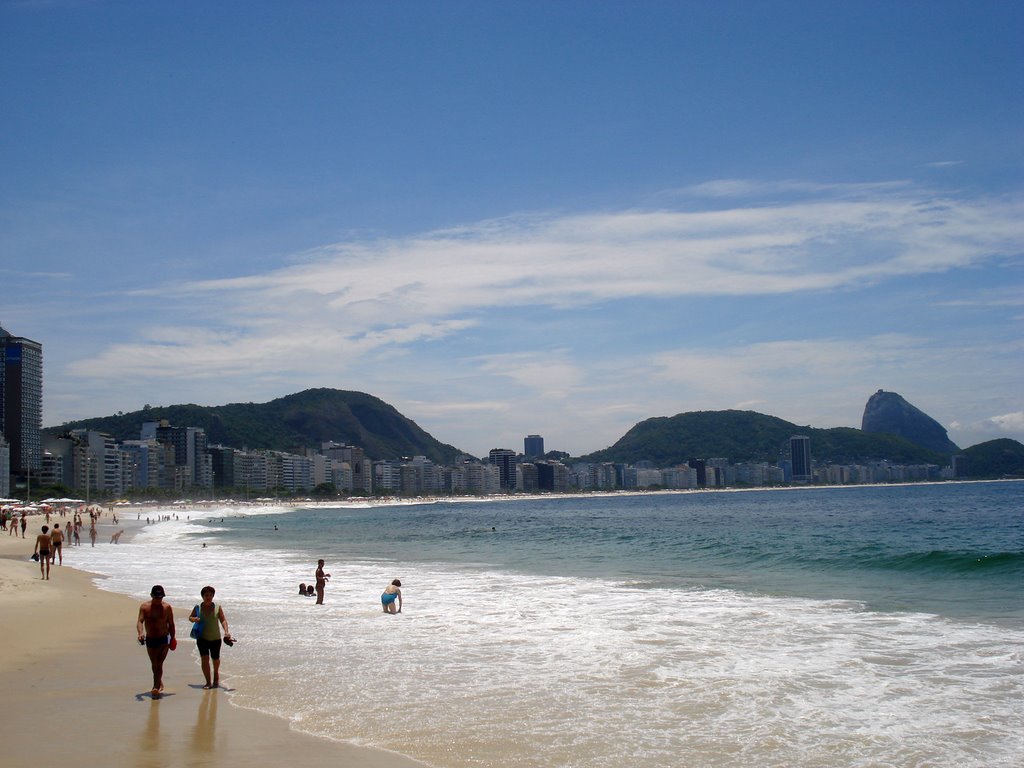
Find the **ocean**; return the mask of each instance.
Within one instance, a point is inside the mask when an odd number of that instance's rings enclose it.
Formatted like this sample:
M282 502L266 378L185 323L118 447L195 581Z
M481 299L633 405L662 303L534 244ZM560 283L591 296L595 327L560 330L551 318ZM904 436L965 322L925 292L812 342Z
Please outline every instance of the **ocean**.
M148 526L128 544L77 548L71 562L105 575L98 586L145 600L152 583L162 583L179 616L179 637L187 637L185 617L205 584L213 584L239 643L223 652L223 677L235 704L284 717L298 730L341 741L395 751L440 768L560 766L586 768L709 766L1018 766L1024 749L1024 482L623 495L177 512L179 519ZM298 583L312 581L318 557L331 575L323 607L298 594ZM405 609L398 617L383 614L378 595L396 577L402 580Z

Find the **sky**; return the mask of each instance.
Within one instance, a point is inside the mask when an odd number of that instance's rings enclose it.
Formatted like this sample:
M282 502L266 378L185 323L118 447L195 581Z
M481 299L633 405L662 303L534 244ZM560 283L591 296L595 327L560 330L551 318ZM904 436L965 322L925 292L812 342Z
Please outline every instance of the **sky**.
M318 386L360 391L384 399L439 440L479 457L495 447L522 450L525 434L544 435L546 449L581 455L607 447L643 419L700 410L749 409L811 427L859 427L865 403L878 388L896 392L941 423L961 448L999 437L1024 438L1024 2L613 1L421 2L141 2L104 0L0 0L0 327L44 344L44 426L160 405L262 402Z

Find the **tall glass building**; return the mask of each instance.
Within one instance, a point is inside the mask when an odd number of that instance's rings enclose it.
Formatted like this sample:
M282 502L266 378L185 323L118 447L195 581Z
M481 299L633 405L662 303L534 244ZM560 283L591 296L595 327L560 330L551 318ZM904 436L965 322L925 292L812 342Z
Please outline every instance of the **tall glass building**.
M544 448L544 439L541 435L532 434L524 437L524 455L529 458L543 457L545 453Z
M516 487L516 456L515 451L508 449L496 449L490 449L489 456L489 463L498 467L500 475L500 487L504 490L514 490Z
M813 478L812 463L810 448L810 437L802 435L797 435L790 438L790 449L792 465L792 473L794 482L808 482Z
M21 481L30 471L33 475L41 471L42 385L43 362L41 344L26 338L16 337L0 326L0 430L9 446L11 476Z

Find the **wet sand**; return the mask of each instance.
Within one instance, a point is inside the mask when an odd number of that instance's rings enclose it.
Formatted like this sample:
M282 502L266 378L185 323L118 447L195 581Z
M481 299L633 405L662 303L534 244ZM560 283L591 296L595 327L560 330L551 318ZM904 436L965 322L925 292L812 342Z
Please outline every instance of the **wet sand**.
M187 606L168 600L174 608L180 645L169 654L164 670L165 694L159 701L150 698L151 672L146 650L138 645L135 627L139 603L130 598L95 588L92 575L72 568L75 548L67 547L64 566L52 566L50 581L41 580L39 564L29 559L43 519L36 517L30 519L25 540L0 530L0 689L4 694L2 764L7 768L59 765L68 768L118 765L161 768L233 765L269 768L298 763L305 768L422 768L422 764L392 753L342 744L294 732L284 720L231 705L231 689L205 690L194 642L188 639ZM114 526L102 525L97 546L107 546ZM131 546L128 531L117 546Z

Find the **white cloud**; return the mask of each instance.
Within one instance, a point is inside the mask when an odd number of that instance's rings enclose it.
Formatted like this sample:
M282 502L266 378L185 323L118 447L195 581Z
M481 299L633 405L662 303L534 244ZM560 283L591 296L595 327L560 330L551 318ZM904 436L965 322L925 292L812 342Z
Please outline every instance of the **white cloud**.
M995 425L1002 432L1013 434L1024 434L1024 411L1019 411L992 417L988 420Z
M594 336L596 324L627 328L633 319L620 313L628 301L773 295L799 297L988 264L1019 255L1024 236L1024 200L945 200L903 182L868 185L766 184L737 181L710 185L729 205L707 210L676 208L508 217L409 237L336 243L300 254L292 264L266 273L158 287L132 302L151 301L151 310L131 316L135 338L119 339L67 366L67 374L94 414L114 383L143 401L219 403L267 399L315 385L370 391L397 405L421 408L438 438L469 450L485 450L493 440L513 445L523 430L568 434L562 449L583 453L610 444L638 419L688 410L749 407L812 426L857 426L865 398L881 386L914 399L915 392L978 392L978 376L988 376L986 407L1021 384L1010 345L1001 343L1002 357L973 340L952 349L910 333L859 338L856 313L848 318L850 333L825 339L785 338L718 349L696 339L658 338L651 353L612 347L583 357L576 341ZM986 418L951 393L934 417L977 426ZM539 311L560 319L557 330L537 326L528 334L511 330ZM757 204L737 205L739 193L760 196ZM489 413L487 442L479 438L483 412ZM56 393L64 408L73 411L69 393ZM131 408L120 395L112 411Z
M341 319L359 329L378 323L401 324L416 318L435 318L500 306L581 306L624 297L769 294L831 289L979 264L1001 253L1015 253L1024 239L1024 205L1016 201L936 201L926 194L911 195L901 187L899 193L876 189L876 196L857 199L818 199L708 211L665 210L604 212L557 217L511 218L399 240L335 244L307 254L305 263L261 275L196 283L178 288L179 295L206 295L227 307L232 322L257 325L262 317L307 318L312 312L325 319Z

